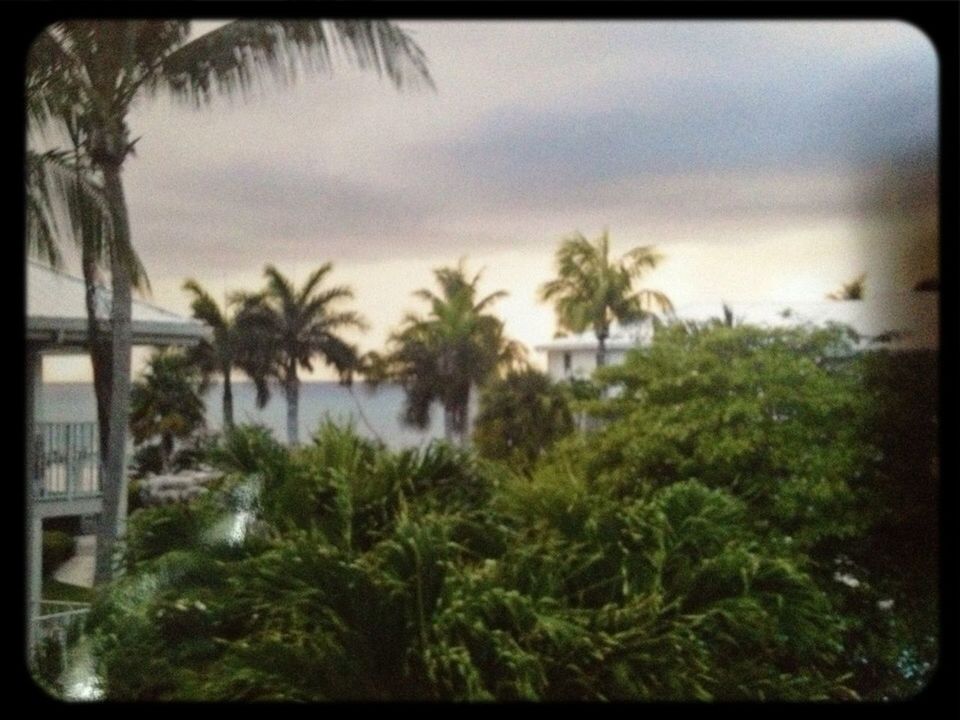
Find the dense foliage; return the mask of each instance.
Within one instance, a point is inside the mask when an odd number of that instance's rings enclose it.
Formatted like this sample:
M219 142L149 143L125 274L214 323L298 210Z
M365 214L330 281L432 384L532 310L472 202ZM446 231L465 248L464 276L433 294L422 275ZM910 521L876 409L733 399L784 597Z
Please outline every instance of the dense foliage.
M646 271L655 269L663 257L651 246L634 247L618 260L610 258L609 232L605 231L596 241L592 242L578 232L561 242L555 256L557 277L541 286L540 298L554 304L558 325L561 329L579 333L591 329L598 340L597 367L605 365L606 342L613 322L632 323L655 317L653 307L665 312L673 312L672 303L664 293L649 289L634 291L633 283L644 275Z
M574 427L570 403L572 393L552 383L547 375L531 368L513 371L489 384L481 394L480 409L474 423L473 438L477 452L482 456L501 461L520 469L528 468L557 440L571 433Z
M356 369L358 359L356 349L341 336L345 329L365 329L365 321L355 311L342 309L342 302L353 299L353 290L347 286L324 286L334 266L328 262L313 271L299 289L272 265L267 265L264 271L267 286L259 293L238 295L239 306L233 328L235 339L242 340L234 348L238 364L255 383L258 407L264 407L270 398L270 381L276 381L283 388L287 404L287 439L290 444L299 444L299 370L313 371L315 361L320 359L345 379Z
M502 290L479 298L478 284L482 273L478 272L470 278L462 259L457 267L443 267L433 270L440 294L427 289L416 291L415 296L427 302L430 309L425 316L407 315L398 330L390 336L386 355L371 352L366 355L364 374L372 385L390 379L401 385L406 395L403 420L414 427L428 427L432 404L441 403L444 413L445 440L464 442L469 435L469 408L476 389L519 360L523 353L521 345L505 337L503 322L489 312L490 306L507 294Z
M141 378L133 384L131 395L130 425L135 443L142 446L155 438L159 440L156 446L161 468L165 472L170 469L177 440L185 440L205 426L204 406L201 391L201 378L194 364L181 351L163 350L154 353L150 358ZM150 459L141 455L141 462Z
M560 440L523 475L444 443L395 453L332 424L324 424L306 446L288 451L261 429L240 427L225 437L213 457L232 477L223 488L185 506L140 510L130 520L127 573L97 602L92 619L108 697L115 699L538 699L845 699L906 696L922 685L937 650L926 640L936 612L935 577L907 561L890 538L909 538L909 551L935 552L928 482L915 484L917 474L935 476L936 443L921 419L936 408L889 391L924 363L897 355L853 356L849 337L840 329L765 331L747 327L691 328L661 333L652 348L601 374L606 388L592 410L604 419L597 429ZM254 519L240 537L217 531L240 506ZM931 389L917 376L907 387L919 397ZM909 401L912 426L891 410ZM906 496L918 506L903 514L892 504Z

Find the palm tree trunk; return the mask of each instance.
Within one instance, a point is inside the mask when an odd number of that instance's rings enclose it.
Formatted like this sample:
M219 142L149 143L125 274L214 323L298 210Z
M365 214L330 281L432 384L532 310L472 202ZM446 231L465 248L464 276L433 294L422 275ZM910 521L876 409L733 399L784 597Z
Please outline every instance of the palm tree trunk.
M112 349L110 338L101 335L96 312L96 295L97 285L95 252L90 243L85 239L82 248L82 266L85 285L85 301L87 317L88 343L93 373L94 388L96 398L100 459L104 460L107 456L109 435L109 412L110 408Z
M287 431L288 443L291 447L299 444L298 419L299 389L299 381L297 376L295 367L292 368L288 370L288 374L284 384L287 403Z
M596 363L598 368L605 366L606 356L606 334L597 334L598 342L598 349L596 357Z
M234 426L233 415L233 399L230 367L223 368L223 429L226 431L232 430Z
M131 384L130 378L132 335L131 313L132 303L130 271L125 261L124 249L131 246L129 222L118 161L103 164L104 192L114 221L115 245L111 254L111 266L113 294L111 306L112 357L108 444L103 469L102 485L103 503L97 535L95 577L96 585L108 581L113 577L113 557L116 540L122 530L122 502L126 489L126 435L129 411Z

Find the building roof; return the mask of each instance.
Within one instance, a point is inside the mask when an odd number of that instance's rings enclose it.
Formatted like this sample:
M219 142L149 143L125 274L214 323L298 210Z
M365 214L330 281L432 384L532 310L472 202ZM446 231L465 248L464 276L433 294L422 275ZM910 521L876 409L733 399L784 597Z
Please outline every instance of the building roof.
M652 336L652 325L648 322L644 322L625 326L615 324L611 325L610 334L606 342L606 351L627 350L649 341ZM536 351L560 351L564 352L582 350L596 350L598 342L592 329L579 334L557 338L545 343L535 346Z
M849 326L865 338L873 338L894 332L898 336L889 342L891 347L910 348L937 348L939 341L939 292L902 291L868 296L862 300L832 300L826 299L778 302L729 303L735 322L768 327L793 327L807 324L822 326L828 323L839 323ZM684 320L705 321L723 316L722 303L692 303L677 309L677 316Z
M28 259L26 283L27 340L45 343L59 348L82 347L86 344L87 327L85 282L81 279ZM190 345L210 337L212 331L206 325L194 319L184 317L134 298L131 312L133 343L137 345ZM98 285L95 300L98 320L104 332L108 332L112 292L108 289Z
M807 324L822 326L830 322L848 325L865 338L874 338L891 332L899 334L887 346L897 348L937 348L939 341L939 292L904 291L870 296L863 300L837 301L827 299L775 302L729 303L736 322L765 327L794 327ZM608 350L624 350L648 343L652 335L652 325L645 324L613 328L606 344ZM597 340L591 330L574 336L559 338L535 347L540 352L556 351L597 350ZM687 304L676 309L676 316L682 320L703 322L723 316L722 301Z

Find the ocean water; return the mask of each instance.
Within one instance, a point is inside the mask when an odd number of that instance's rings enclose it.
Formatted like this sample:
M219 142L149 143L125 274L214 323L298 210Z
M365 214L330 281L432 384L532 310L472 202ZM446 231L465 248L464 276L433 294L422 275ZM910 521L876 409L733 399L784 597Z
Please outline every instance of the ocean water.
M440 405L432 409L430 426L423 431L404 425L400 419L405 395L399 386L384 385L372 392L360 383L350 389L333 382L303 382L300 389L299 410L299 429L301 442L306 441L324 418L328 417L338 423L352 423L359 434L369 438L379 438L391 448L417 447L443 435L443 422ZM37 422L92 422L96 420L95 398L92 383L45 383L41 391ZM234 423L258 423L270 428L277 439L286 441L286 403L282 391L273 391L267 405L262 409L256 408L254 384L248 382L233 382ZM222 426L222 390L220 384L213 383L205 396L207 429L217 432Z

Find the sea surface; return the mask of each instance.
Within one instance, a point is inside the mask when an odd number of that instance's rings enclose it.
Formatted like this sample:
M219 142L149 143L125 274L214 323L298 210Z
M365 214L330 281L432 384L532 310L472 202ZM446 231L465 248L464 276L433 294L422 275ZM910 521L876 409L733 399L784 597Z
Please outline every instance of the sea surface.
M418 447L443 436L443 420L439 404L431 411L431 424L423 431L403 425L401 418L404 399L402 387L385 384L373 392L360 383L348 389L335 382L318 381L301 383L299 406L299 429L301 442L306 441L325 417L341 424L352 423L358 433L369 438L379 438L391 448ZM46 383L42 386L37 421L42 422L92 422L96 420L95 397L92 383ZM235 424L254 423L267 426L278 440L286 441L286 403L282 390L275 390L264 409L256 408L254 384L248 382L233 382ZM220 384L213 382L205 396L207 430L218 431L222 428L222 390Z

